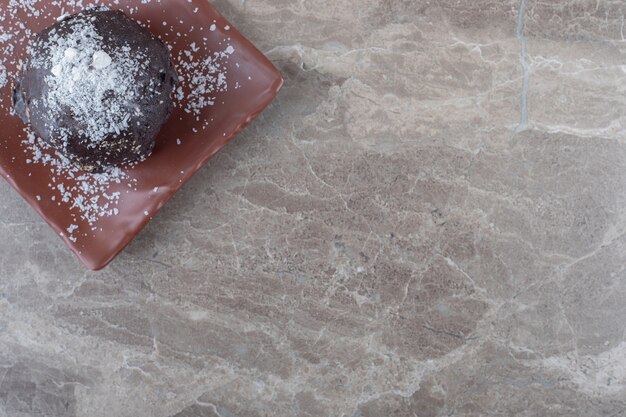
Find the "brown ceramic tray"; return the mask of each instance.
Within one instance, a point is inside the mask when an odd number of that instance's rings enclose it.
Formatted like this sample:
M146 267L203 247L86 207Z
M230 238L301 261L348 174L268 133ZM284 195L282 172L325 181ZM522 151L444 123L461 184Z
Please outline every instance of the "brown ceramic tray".
M74 243L64 232L70 224L77 224L79 231L92 229L87 223L79 223L71 213L71 206L50 200L53 193L48 185L53 175L46 166L26 163L27 154L22 141L25 135L23 123L11 113L10 83L0 91L0 173L47 222L87 267L96 270L104 267L129 244L150 219L182 185L186 182L219 150L270 104L283 84L281 75L268 59L247 40L218 12L205 0L153 0L144 5L141 0L122 0L117 5L104 1L98 3L128 12L134 18L149 25L151 31L173 46L173 57L193 43L206 46L207 51L223 50L226 43L234 47L235 52L225 65L228 71L228 91L218 94L215 106L203 110L198 123L196 117L178 108L160 133L155 151L147 161L126 170L131 179L137 180L132 191L124 183L110 187L109 193L120 191L122 195L118 205L119 215L99 218L96 232L82 234ZM59 15L81 11L71 6L72 2L59 2L51 0L40 0L35 6L38 18L26 10L18 11L18 19L3 25L25 24L29 30L36 32L52 24ZM12 39L16 46L13 58L24 55L25 39ZM1 2L0 13L7 12L7 2ZM5 65L11 72L10 59L4 57ZM212 120L205 131L201 127L206 120ZM236 83L239 88L232 88Z

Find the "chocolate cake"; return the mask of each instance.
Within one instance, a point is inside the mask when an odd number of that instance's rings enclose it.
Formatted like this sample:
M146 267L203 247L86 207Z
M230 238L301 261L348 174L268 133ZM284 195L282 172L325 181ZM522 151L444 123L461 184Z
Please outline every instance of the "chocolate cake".
M25 123L30 124L37 134L69 159L88 171L100 171L108 166L135 162L146 158L153 150L157 134L174 108L172 93L177 80L177 76L168 48L156 37L120 11L92 9L66 17L37 35L29 46L29 60L14 87L13 95L15 111Z

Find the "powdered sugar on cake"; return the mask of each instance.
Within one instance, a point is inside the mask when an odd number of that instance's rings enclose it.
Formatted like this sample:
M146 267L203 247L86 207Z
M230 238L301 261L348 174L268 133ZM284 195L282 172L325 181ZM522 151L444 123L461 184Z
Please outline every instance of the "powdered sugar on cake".
M112 56L104 51L103 38L98 33L89 18L78 17L77 22L73 24L71 33L62 35L51 33L46 43L37 46L46 52L46 56L31 60L31 66L49 69L50 75L46 77L48 93L45 105L51 111L60 115L70 109L76 122L82 127L81 134L89 138L93 146L112 134L118 134L128 128L131 115L127 105L138 99L138 93L133 82L140 68L138 61L147 66L146 57L128 47L115 51ZM59 133L66 142L68 133L61 129Z

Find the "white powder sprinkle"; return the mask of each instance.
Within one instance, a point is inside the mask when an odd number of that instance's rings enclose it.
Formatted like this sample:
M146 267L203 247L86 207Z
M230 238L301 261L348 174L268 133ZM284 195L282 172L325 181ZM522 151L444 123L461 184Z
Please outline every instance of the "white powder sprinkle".
M176 98L179 102L186 98L184 108L185 112L199 115L203 109L215 104L217 93L225 92L228 88L226 63L228 59L236 50L229 44L224 51L218 51L205 57L204 59L198 59L190 50L184 50L179 53L176 65L181 83L176 92ZM189 48L194 49L196 44L192 44Z
M60 65L56 65L52 67L50 71L55 77L61 77L62 72L62 68Z
M112 56L103 51L103 38L96 30L89 17L77 17L72 22L72 32L64 37L54 33L38 50L46 51L33 57L30 64L36 68L48 68L52 75L45 78L49 89L45 105L52 113L60 115L71 110L77 123L84 127L84 133L90 140L94 147L109 135L119 133L128 127L130 116L127 110L128 103L138 98L139 93L133 82L135 75L141 68L136 62L147 61L142 52L132 51L130 47L118 49ZM55 134L65 143L67 133L64 129L59 129Z
M31 163L38 163L50 168L53 176L48 186L54 194L49 198L53 201L59 199L60 203L67 204L71 212L90 225L94 225L100 218L115 215L119 212L115 207L119 202L121 194L117 192L111 192L110 188L115 184L127 183L131 185L136 184L136 180L130 178L121 168L116 167L108 168L104 173L88 173L81 170L35 135L31 130L25 128L26 138L23 142L25 146L25 150ZM37 200L41 202L41 197L37 195Z
M111 58L106 52L102 51L96 51L93 55L93 59L92 66L97 69L103 69L107 67L112 63L112 59ZM69 48L66 52L69 50L74 48Z
M8 81L7 77L7 73L6 69L1 61L0 62L0 88L2 88L6 85Z
M78 51L74 48L70 48L72 47L68 48L64 51L64 56L66 59L71 60L75 59L78 55Z

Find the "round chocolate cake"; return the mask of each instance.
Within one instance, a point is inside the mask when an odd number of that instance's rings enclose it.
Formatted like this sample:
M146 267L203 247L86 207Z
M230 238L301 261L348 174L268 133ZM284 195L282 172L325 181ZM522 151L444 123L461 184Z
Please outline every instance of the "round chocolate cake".
M14 88L14 104L16 112L44 140L87 171L100 171L108 166L134 162L144 159L152 152L157 134L174 109L172 94L177 77L168 48L158 39L120 11L92 9L67 17L38 34L29 46L29 60Z

